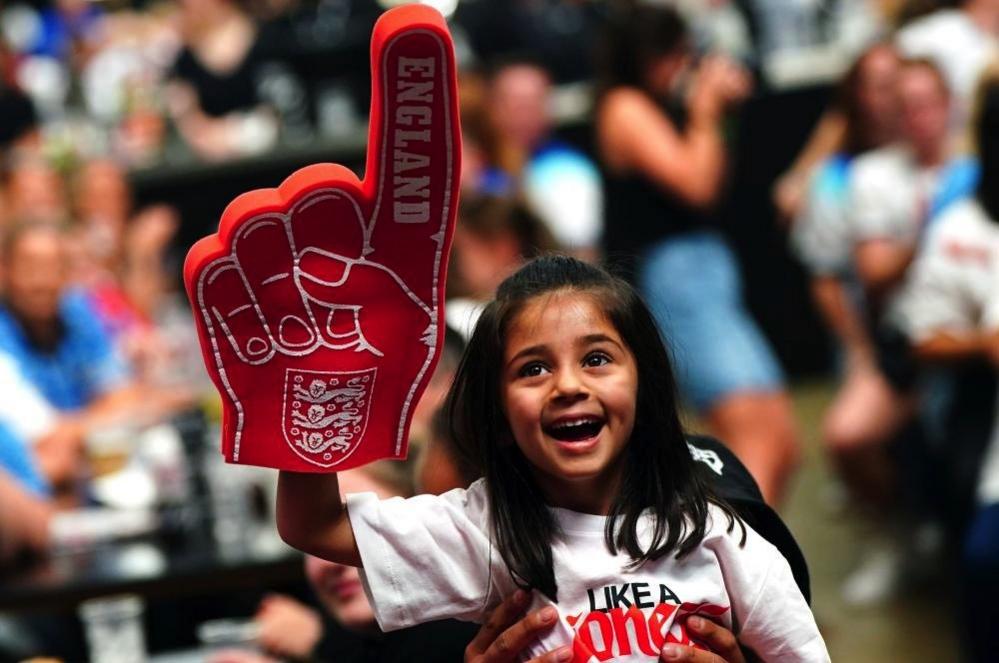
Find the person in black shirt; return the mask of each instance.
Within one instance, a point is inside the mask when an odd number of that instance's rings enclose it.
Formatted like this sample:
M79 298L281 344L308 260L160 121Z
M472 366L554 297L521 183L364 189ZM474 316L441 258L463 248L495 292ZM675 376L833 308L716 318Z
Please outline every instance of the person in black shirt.
M167 103L170 114L182 138L202 158L216 160L261 151L273 145L277 135L277 121L275 116L261 101L257 93L257 79L263 56L259 43L257 26L234 0L186 0L182 4L182 21L185 43L174 64L167 93Z

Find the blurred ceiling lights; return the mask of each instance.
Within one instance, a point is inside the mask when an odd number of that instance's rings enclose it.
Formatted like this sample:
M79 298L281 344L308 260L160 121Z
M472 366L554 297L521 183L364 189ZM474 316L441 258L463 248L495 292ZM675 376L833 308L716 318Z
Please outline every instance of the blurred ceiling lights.
M446 17L450 17L456 9L460 0L416 0L416 2L433 7L439 11ZM413 4L415 0L377 0L379 5L386 9L407 4Z

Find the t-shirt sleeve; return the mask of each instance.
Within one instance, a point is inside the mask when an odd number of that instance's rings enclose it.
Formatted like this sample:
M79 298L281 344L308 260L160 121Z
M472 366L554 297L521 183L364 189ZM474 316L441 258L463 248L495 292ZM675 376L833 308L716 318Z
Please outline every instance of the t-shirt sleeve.
M814 275L836 275L847 270L851 262L851 244L845 217L848 193L845 176L834 162L820 167L811 181L803 209L794 222L791 232L791 242L796 253Z
M352 494L347 497L348 512L363 566L361 577L379 625L383 631L391 631L424 622L447 618L480 622L492 600L491 560L496 554L487 535L487 515L484 492L477 483L467 491L455 490L440 496L422 495L408 499L396 498L381 501L372 493Z
M739 642L753 650L762 660L788 662L825 662L831 660L812 613L796 584L787 561L778 553L774 551L755 599L751 604L738 635Z
M847 213L850 227L857 242L882 239L897 239L900 233L897 222L893 217L892 211L895 206L889 196L898 195L897 191L885 186L884 167L880 162L872 161L864 162L862 158L854 169L850 181Z
M799 590L787 561L776 548L747 526L746 544L740 547L737 536L726 536L718 541L722 544L716 551L723 570L728 591L732 601L732 614L735 633L739 643L753 650L763 661L779 661L783 663L817 663L830 661L829 655L810 608Z
M900 311L903 330L915 343L925 340L935 333L946 330L970 330L977 326L975 307L969 298L961 265L946 256L947 234L942 232L932 232L928 241L912 266L910 279L900 301Z

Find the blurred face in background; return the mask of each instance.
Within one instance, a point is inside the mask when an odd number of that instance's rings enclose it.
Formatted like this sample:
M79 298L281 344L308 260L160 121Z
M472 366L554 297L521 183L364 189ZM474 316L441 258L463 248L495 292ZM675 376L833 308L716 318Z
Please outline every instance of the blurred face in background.
M542 68L529 64L514 64L501 69L493 78L490 88L490 117L499 137L528 152L537 147L549 132L551 124L550 109L551 80Z
M121 248L122 237L131 207L131 194L122 169L111 160L93 160L84 165L75 181L75 202L76 216L80 223L80 238L87 256L106 266L110 266Z
M57 223L62 221L68 216L68 203L64 183L58 172L43 160L28 159L16 164L10 172L7 190L8 218L15 220L27 220Z
M60 298L66 285L67 268L67 253L63 236L55 229L43 226L20 231L11 238L13 244L5 248L5 262L3 266L3 294L12 311L31 331L44 332L55 326L58 320Z
M886 44L875 48L865 56L860 69L856 92L856 101L863 119L870 125L871 132L880 137L892 134L897 124L898 106L897 82L899 70L899 59L893 48Z
M948 138L951 106L949 93L943 80L939 73L930 67L922 64L909 64L903 66L898 76L898 93L902 138L920 155L936 156L942 151Z
M372 609L364 592L359 575L359 570L355 567L337 564L307 555L305 561L306 576L314 589L321 603L337 622L351 631L377 631L377 626ZM338 474L341 494L364 492L374 492L381 500L399 495L397 491L362 470L345 471Z
M510 232L501 229L493 232L481 232L464 227L459 219L454 238L451 268L455 272L454 277L460 283L463 292L474 299L487 300L491 298L499 284L522 264L523 260L518 239Z

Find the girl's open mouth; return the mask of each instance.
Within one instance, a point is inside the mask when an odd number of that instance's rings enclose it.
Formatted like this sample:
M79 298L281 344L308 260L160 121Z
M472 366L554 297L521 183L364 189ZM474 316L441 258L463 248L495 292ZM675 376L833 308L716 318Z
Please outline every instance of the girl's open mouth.
M593 417L566 418L560 419L544 427L544 432L551 437L562 442L580 442L594 438L604 426L604 420L598 417Z

